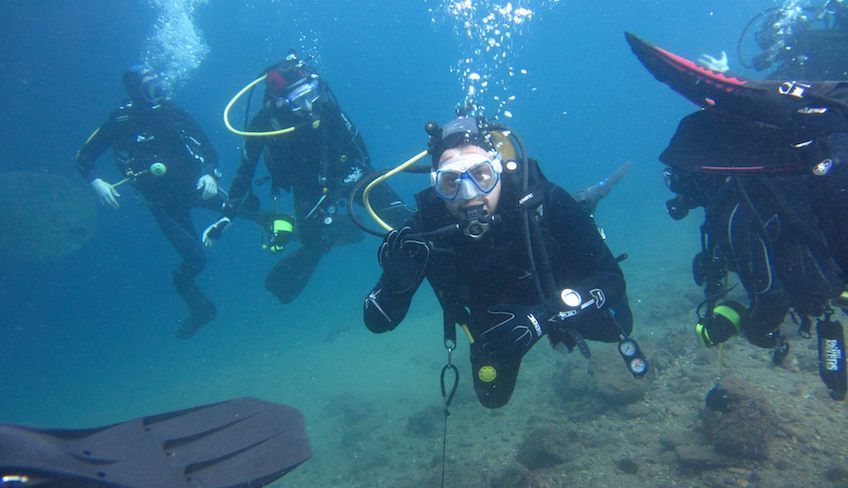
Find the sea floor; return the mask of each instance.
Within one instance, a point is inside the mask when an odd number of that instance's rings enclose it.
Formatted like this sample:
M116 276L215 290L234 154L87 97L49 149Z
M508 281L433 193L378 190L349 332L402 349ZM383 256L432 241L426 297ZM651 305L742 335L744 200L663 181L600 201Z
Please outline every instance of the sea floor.
M274 485L297 487L441 487L443 447L446 461L444 487L747 487L848 486L848 405L831 400L819 378L815 339L799 339L790 320L783 329L792 338L790 352L779 367L772 364L771 354L735 337L723 349L720 371L718 350L699 347L693 333L694 309L702 296L689 277L688 260L656 248L654 254L629 260L629 295L636 322L635 335L651 362L652 372L643 379L631 378L613 344L590 343L593 356L589 361L576 352L565 355L540 341L524 359L514 396L506 406L492 411L481 406L473 393L467 347L462 339L453 359L460 371L459 387L446 421L438 377L448 355L442 345L441 314L429 290L422 290L403 325L391 333L371 335L361 323L361 296L340 295L330 301L325 287L310 288L296 309L283 307L261 291L261 276L244 278L244 296L221 298L222 315L196 338L187 342L174 339L170 325L149 334L148 323L174 314L151 306L148 321L108 323L90 337L101 345L82 348L89 339L77 337L78 349L53 336L54 355L45 343L33 359L33 367L41 359L52 361L51 371L26 384L9 383L0 413L4 421L54 427L87 427L247 395L292 405L304 412L314 456ZM741 391L736 413L719 418L705 408L705 397L718 378ZM340 263L328 261L316 283L330 283ZM107 334L117 326L133 337L131 346ZM363 276L352 287L365 289L372 277Z
M640 334L643 348L652 360L652 373L642 380L632 379L612 345L592 344L593 358L588 361L576 352L564 355L540 343L524 360L516 392L507 407L489 411L478 404L472 390L465 351L459 351L460 385L447 421L445 486L470 487L675 487L732 486L793 487L805 485L848 486L848 410L845 403L831 400L819 378L815 340L795 340L782 366L773 366L769 353L736 339L724 348L721 374L725 382L735 381L760 394L770 408L768 430L761 438L767 445L765 459L745 459L743 455L717 456L704 429L705 397L718 375L718 350L700 350L690 330L667 325L691 321L691 311L680 308L679 317L669 316L654 334ZM369 343L374 352L371 366L347 368L340 363L338 378L305 378L315 393L305 405L315 456L285 478L278 486L420 487L441 485L444 412L437 378L447 355L435 348L421 348L420 335L410 331L416 323L391 335L370 338L365 330L354 330L325 345L322 354L329 362Z

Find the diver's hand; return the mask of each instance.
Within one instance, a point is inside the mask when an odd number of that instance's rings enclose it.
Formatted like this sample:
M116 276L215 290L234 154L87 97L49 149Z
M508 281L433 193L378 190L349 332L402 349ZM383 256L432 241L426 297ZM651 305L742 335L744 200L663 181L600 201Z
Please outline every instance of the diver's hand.
M723 49L720 57L716 58L708 54L704 54L699 58L698 63L711 70L723 73L727 72L729 69L728 58L726 53Z
M213 176L207 174L202 176L198 179L196 187L198 190L202 190L202 200L208 200L216 196L218 192L218 187L217 182Z
M423 278L429 259L430 249L426 242L419 240L405 238L412 231L408 225L398 230L393 230L388 234L378 251L378 261L382 268L389 289L394 293L403 293L418 285Z
M227 217L223 217L205 229L202 235L202 241L205 247L211 247L216 240L220 238L226 228L231 224L231 220Z
M99 178L97 178L91 181L91 185L98 197L101 203L116 209L120 206L116 198L121 196L120 195L113 185L110 184Z
M492 326L475 339L481 352L495 359L519 359L531 349L533 345L553 327L558 322L551 320L552 315L546 306L532 307L517 305L497 305L491 307L487 310Z

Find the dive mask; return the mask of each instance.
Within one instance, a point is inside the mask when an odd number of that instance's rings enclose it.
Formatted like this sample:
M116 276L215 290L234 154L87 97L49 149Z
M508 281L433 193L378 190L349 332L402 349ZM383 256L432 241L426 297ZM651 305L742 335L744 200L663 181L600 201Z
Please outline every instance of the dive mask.
M156 75L143 78L140 88L139 93L141 97L152 104L158 104L163 102L167 97L167 92L161 78Z
M311 112L313 104L317 102L321 96L319 82L317 78L310 78L291 89L285 97L285 99L292 112L296 113L302 111Z
M431 171L431 184L437 195L443 199L451 201L458 198L462 200L470 200L478 196L487 195L493 191L497 184L502 170L501 161L488 155L478 154L470 154L449 160L440 165L439 169Z

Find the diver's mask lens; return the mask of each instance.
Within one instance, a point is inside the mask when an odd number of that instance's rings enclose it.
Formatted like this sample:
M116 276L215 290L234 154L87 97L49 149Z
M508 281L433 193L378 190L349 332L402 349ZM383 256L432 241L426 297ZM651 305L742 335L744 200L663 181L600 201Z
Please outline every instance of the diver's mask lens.
M167 94L161 78L155 74L144 78L141 83L139 91L142 98L151 103L155 104L160 103L165 100Z
M317 79L312 79L292 89L290 93L286 95L286 101L293 112L298 112L302 111L311 112L312 106L321 97L319 83Z
M470 200L478 196L490 194L497 185L502 168L500 160L491 158L486 155L475 154L450 160L440 165L439 169L431 172L431 183L438 196L446 200L453 200L457 198L464 200Z

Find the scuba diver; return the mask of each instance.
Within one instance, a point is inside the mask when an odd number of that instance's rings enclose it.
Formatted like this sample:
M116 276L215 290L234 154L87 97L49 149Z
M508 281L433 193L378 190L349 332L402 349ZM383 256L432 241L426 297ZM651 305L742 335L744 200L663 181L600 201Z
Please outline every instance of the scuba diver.
M590 213L614 181L585 190L583 204L544 177L535 160L527 158L517 135L512 131L489 124L482 118L461 115L443 126L428 123L429 150L412 159L432 155L431 187L416 195L417 211L403 227L389 232L377 253L383 274L364 302L364 321L370 332L381 333L395 329L406 316L412 297L426 276L444 310L445 346L450 354L455 346L455 325L461 325L470 340L474 388L480 402L489 409L506 405L514 389L522 357L546 334L552 344L589 353L585 339L619 343L619 349L635 377L645 375L648 366L635 341L628 338L632 330L632 315L627 301L625 281L617 259L610 253Z
M790 310L802 337L810 337L814 318L819 342L820 375L833 399L843 400L847 392L844 335L841 323L834 319L835 307L848 308L848 191L848 85L844 82L753 81L709 71L688 60L627 34L633 52L655 77L703 109L685 117L660 159L667 167L663 174L675 197L666 203L671 218L683 219L692 208L703 207L705 220L701 228L701 250L693 260L693 278L704 289L705 299L698 308L695 331L702 345L715 346L740 333L756 346L773 349L773 361L779 364L788 353L787 337L779 329ZM747 307L726 298L730 290L726 280L729 272L735 272L751 303Z
M767 77L771 79L782 79L825 80L848 79L848 0L828 0L817 4L800 6L797 2L787 2L783 5L766 9L750 20L740 37L738 46L742 64L747 68L759 71L772 70ZM742 42L755 25L760 26L753 34L754 42L761 51L748 62L741 54Z
M252 190L252 182L260 157L264 157L269 174L272 195L275 201L280 190L293 193L295 218L271 212L275 216L269 224L270 241L266 247L273 251L281 251L288 240L297 236L302 246L281 260L266 277L265 286L283 304L291 303L304 288L322 256L334 246L361 241L363 235L342 210L353 185L364 175L372 172L369 155L359 130L342 110L328 85L306 61L290 51L286 58L267 69L264 74L235 96L225 111L225 121L230 130L245 137L241 160L229 191L230 203L219 220L208 227L202 236L205 246L211 246L229 225L235 212L258 201ZM265 89L262 109L252 118L246 131L233 129L228 120L229 109L241 95L264 79ZM375 205L401 223L411 213L397 195L386 186L375 193Z
M123 85L129 98L88 139L78 153L76 159L79 172L89 182L102 204L118 209L119 186L128 182L141 193L160 229L182 258L181 266L173 273L173 283L179 295L189 308L189 316L183 320L176 334L178 338L189 339L218 314L215 306L202 292L194 280L205 268L206 260L204 250L191 219L191 209L198 206L220 211L225 201L218 188L218 157L208 138L193 118L170 99L162 76L141 65L133 65L123 73ZM113 150L115 163L126 178L112 185L94 174L95 160L109 148Z

